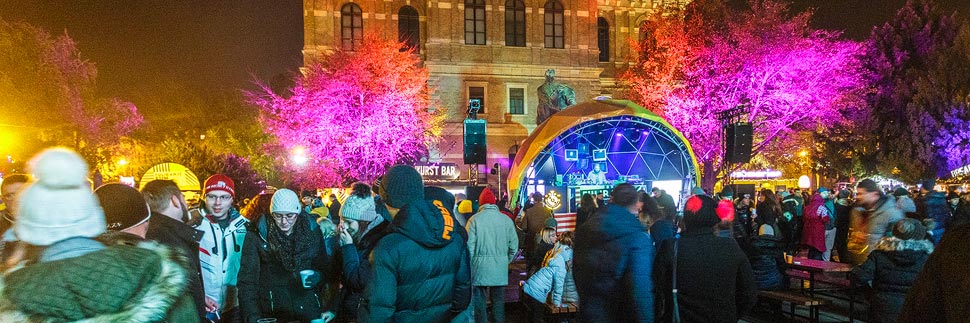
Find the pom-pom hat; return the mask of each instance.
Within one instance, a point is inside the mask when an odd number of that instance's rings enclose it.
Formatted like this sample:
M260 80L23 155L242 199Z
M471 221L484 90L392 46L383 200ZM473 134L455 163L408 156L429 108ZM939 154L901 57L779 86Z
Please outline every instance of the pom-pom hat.
M93 238L105 232L106 227L104 214L87 178L88 166L82 157L72 150L61 147L46 149L31 159L28 165L34 180L28 184L18 196L17 220L13 227L14 232L19 240L35 246L48 246L56 242L75 237Z

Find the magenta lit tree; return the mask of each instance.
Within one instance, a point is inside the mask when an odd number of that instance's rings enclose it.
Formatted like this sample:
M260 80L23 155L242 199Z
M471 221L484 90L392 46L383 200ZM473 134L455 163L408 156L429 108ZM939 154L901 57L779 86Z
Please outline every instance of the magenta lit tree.
M756 155L771 147L773 142L787 140L800 132L820 130L840 119L843 111L858 104L864 81L860 68L861 44L841 39L840 33L809 28L810 13L789 14L786 4L775 0L750 1L750 9L739 10L728 7L721 0L693 1L684 11L670 15L657 15L647 26L646 39L634 45L637 55L635 65L623 76L632 88L634 99L666 118L688 138L704 168L703 187L713 187L722 158L720 123L716 118L717 113L742 104L746 105L745 121L750 121L755 129L753 151Z
M401 44L368 35L360 46L353 51L340 50L324 55L305 68L304 75L299 76L287 96L278 95L263 85L261 93L250 93L250 101L261 108L261 121L267 131L275 137L278 143L279 158L290 173L292 181L319 187L337 187L355 180L373 182L392 164L413 160L426 153L426 146L440 137L444 114L430 99L431 90L427 84L428 71L420 65L420 59L410 51L401 51Z

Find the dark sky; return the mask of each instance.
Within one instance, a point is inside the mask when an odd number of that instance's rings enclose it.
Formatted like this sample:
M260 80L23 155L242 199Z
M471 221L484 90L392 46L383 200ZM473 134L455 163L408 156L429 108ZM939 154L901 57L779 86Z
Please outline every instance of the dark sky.
M9 21L24 21L43 28L55 34L66 32L77 42L83 57L96 63L99 71L99 87L105 95L124 97L138 91L144 92L163 82L177 82L197 91L206 92L252 87L253 76L267 82L278 75L295 71L300 65L303 34L302 0L213 0L203 1L127 0L1 0L0 17ZM794 9L817 7L815 22L817 27L846 30L848 36L858 39L866 38L872 25L885 23L906 0L795 0ZM970 0L939 0L946 9L970 12Z

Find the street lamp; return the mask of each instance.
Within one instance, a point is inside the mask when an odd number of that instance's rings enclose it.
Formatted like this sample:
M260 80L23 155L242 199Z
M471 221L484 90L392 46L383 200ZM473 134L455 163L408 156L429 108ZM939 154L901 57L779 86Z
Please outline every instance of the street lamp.
M291 159L296 165L302 166L307 163L309 158L306 154L305 148L301 147L295 147L291 154Z

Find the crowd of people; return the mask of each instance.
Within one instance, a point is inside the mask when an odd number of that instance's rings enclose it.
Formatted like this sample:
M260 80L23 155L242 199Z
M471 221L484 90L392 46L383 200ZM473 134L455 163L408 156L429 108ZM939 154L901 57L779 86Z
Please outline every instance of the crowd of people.
M231 177L214 174L202 183L201 216L194 217L182 191L171 180L153 180L138 190L123 184L107 184L92 190L86 162L71 149L49 148L31 159L28 174L7 175L0 186L5 209L0 220L0 270L0 322L54 322L87 320L91 322L504 322L507 287L520 287L509 278L510 265L522 256L527 266L520 292L531 322L540 322L549 308L578 308L580 322L736 322L758 305L757 290L788 290L786 255L852 264L854 282L870 295L870 322L959 322L970 316L965 266L970 255L965 242L970 234L970 192L937 192L932 181L923 182L918 193L902 188L887 192L871 180L862 180L853 190L830 190L735 193L729 186L713 196L696 187L680 206L661 188L645 192L629 184L618 184L606 195L585 195L580 199L575 232L562 230L540 194L532 195L524 207L509 209L507 196L499 199L489 187L471 199L425 183L413 166L392 166L376 183L354 183L343 200L331 195L327 206L312 190L277 189L239 202Z

